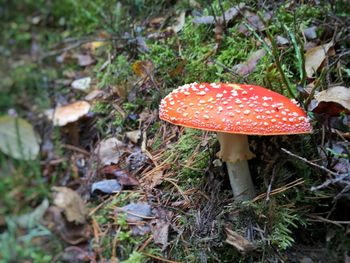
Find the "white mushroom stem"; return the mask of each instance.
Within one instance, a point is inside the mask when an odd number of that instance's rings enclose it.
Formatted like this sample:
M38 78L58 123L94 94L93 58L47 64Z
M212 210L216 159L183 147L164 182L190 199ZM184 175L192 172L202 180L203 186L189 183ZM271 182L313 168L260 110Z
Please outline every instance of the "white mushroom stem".
M217 135L220 143L221 148L217 155L221 159L226 162L228 172L231 186L235 199L241 201L247 200L251 200L255 196L255 192L249 169L247 160L248 160L254 157L254 155L249 149L249 147L247 135L227 133L223 133L219 132Z

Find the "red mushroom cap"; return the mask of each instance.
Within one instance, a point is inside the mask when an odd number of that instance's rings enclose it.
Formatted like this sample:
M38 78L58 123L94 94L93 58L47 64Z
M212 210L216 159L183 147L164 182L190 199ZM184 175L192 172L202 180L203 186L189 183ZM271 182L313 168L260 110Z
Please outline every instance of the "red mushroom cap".
M170 93L161 101L159 112L160 118L174 124L194 128L220 132L253 135L271 135L311 133L312 129L305 112L298 106L296 102L282 95L259 86L239 84L217 83L193 83L181 86Z

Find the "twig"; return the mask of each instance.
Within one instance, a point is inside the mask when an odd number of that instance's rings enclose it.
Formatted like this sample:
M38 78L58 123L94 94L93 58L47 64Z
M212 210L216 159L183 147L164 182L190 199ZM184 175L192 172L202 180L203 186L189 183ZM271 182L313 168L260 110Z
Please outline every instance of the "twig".
M308 160L307 159L294 154L287 150L283 148L281 148L282 150L283 151L291 156L292 156L307 163L308 164L318 168L334 176L336 178L326 180L325 182L320 185L311 187L311 191L315 191L326 187L332 184L343 181L345 178L350 177L350 173L348 173L340 174L332 171L323 166L316 164Z
M61 49L50 51L42 55L41 58L42 59L52 56L58 55L58 54L69 51L70 50L78 47L86 43L97 41L110 41L114 39L115 38L108 38L110 39L102 38L83 38L85 39L76 40L76 42L65 47Z
M350 174L338 174L338 176L336 178L332 179L328 179L323 183L320 185L311 187L311 191L315 191L326 187L332 184L334 184L341 181L350 175Z
M331 223L336 225L342 227L341 224L350 224L350 221L340 221L327 219L319 216L313 215L309 215L310 218L312 218L316 221L321 221L327 223Z
M305 162L326 172L329 173L334 176L339 176L339 174L332 171L323 166L317 164L310 161L305 158L299 156L283 148L280 149L289 155Z

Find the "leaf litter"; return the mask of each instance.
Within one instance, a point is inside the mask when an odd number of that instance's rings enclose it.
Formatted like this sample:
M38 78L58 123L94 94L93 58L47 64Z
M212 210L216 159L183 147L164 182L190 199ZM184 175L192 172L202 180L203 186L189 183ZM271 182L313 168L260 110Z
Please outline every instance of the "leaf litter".
M69 222L74 222L82 224L86 222L87 210L85 202L83 200L78 193L71 189L66 187L57 187L57 186L52 188L52 189L54 193L54 199L53 203L59 208L63 209L64 212L66 217Z
M127 122L126 126L108 125L108 131L101 132L103 138L107 135L113 138L104 139L92 135L85 149L92 152L91 159L86 159L88 167L85 171L74 172L73 178L67 180L73 185L80 184L93 191L101 191L101 195L92 197L90 201L98 203L98 208L103 210L105 205L114 212L106 215L103 219L111 221L95 221L91 219L93 226L97 228L94 238L109 234L115 235L116 230L122 226L115 223L115 219L123 214L128 219L128 226L135 235L147 236L151 230L154 243L160 245L162 252L170 246L170 251L176 247L174 244L186 238L183 231L193 230L191 221L184 227L181 223L182 217L189 218L186 213L196 212L195 232L191 232L191 240L185 240L188 247L194 239L205 246L211 242L215 243L215 236L209 229L215 232L217 224L212 215L218 216L215 210L227 201L222 199L214 209L213 205L215 197L209 195L210 191L201 189L198 184L192 188L182 191L180 183L171 165L177 165L176 159L171 163L163 162L176 140L183 135L183 129L164 125L152 127L157 121L157 111L136 111L135 120L139 120L139 125ZM64 190L55 189L55 195L61 194L61 198L54 197L55 206L49 207L47 214L52 217L50 227L65 241L73 246L65 249L66 256L78 259L80 257L105 259L98 249L92 248L95 254L74 246L92 240L91 230L86 222L86 210L81 207L84 202L76 192L68 188ZM123 113L126 119L129 113L124 109L120 98L134 102L129 93L131 89L136 93L135 85L140 85L144 102L148 103L150 94L158 81L163 89L163 84L158 75L158 63L147 60L141 60L127 65L134 73L134 79L126 84L107 85L101 90L92 91L85 99L91 102L101 101L116 105ZM226 25L221 26L221 30L234 22L240 24L239 31L246 35L265 30L265 26L261 18L243 3L226 10L224 14L215 17L222 25L226 19ZM84 51L76 53L65 54L61 62L63 63L72 58L82 67L87 68L99 59L95 51L103 46L108 45L103 41L95 41L83 45ZM172 34L182 34L186 20L186 12L179 12L178 21L167 27L168 19L163 17L153 22L156 28L166 28L169 32L163 35L159 34L159 38L168 37ZM239 250L247 253L255 248L245 235L231 229L226 229L228 242ZM236 74L246 77L254 71L258 62L265 54L262 49L253 53L246 61L233 68ZM315 73L321 70L328 54L326 50L324 55L318 50L312 52L321 54L318 63L309 50L305 54L305 68L309 78L316 77ZM320 92L312 99L318 103L333 102L343 106L341 95L336 98L326 92ZM326 144L327 149L333 156L344 157L347 152L339 150L349 145ZM140 35L133 36L129 33L129 40L139 39L136 44L137 48L143 46L142 54L153 50L146 45L145 38ZM188 61L181 58L180 66L172 74L172 78L182 77L186 75ZM215 25L214 16L194 17L193 24ZM334 170L341 173L346 172L347 163L338 159L334 166ZM56 117L50 117L56 125L63 126L69 123ZM288 46L289 40L280 36L277 40L279 46ZM135 192L142 193L142 197L136 199L127 197ZM77 155L75 148L67 160L74 160ZM80 76L84 76L85 74L71 74L68 79L76 79ZM305 38L314 40L312 31L308 36L304 30ZM90 88L83 84L77 89L84 90ZM210 173L209 169L202 173L204 178ZM161 146L155 147L158 139L162 141ZM140 251L150 243L145 242L141 246ZM118 245L114 251L118 251L121 240L117 240ZM126 90L124 95L114 90ZM147 44L151 37L146 32ZM179 46L177 52L181 53L183 47ZM193 158L189 157L189 170ZM89 103L89 110L81 116L86 116L91 108ZM120 201L118 197L124 195L127 196ZM50 112L60 111L61 106ZM270 13L264 17L268 22ZM116 49L119 53L121 48L117 45ZM202 180L211 182L207 177ZM72 200L78 200L74 206ZM125 186L132 190L125 191ZM138 79L134 85L135 75ZM171 213L165 207L170 207ZM195 8L202 8L199 4ZM86 128L85 133L91 131ZM203 143L201 150L205 148ZM73 106L69 103L68 108ZM72 191L76 194L67 193ZM112 242L107 244L112 246Z

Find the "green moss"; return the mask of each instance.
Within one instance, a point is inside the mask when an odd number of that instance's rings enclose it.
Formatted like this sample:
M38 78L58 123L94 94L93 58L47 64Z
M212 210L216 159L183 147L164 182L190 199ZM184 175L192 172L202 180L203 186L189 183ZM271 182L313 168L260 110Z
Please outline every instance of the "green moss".
M178 142L174 144L172 149L167 155L168 160L173 166L173 170L176 172L177 176L183 180L183 187L188 188L192 186L197 184L203 176L205 169L208 165L210 157L208 150L201 147L200 145L202 141L202 131L195 129L185 129L184 134L180 137ZM177 159L176 163L173 162L174 159Z

